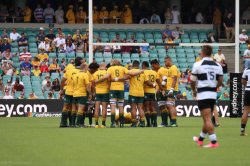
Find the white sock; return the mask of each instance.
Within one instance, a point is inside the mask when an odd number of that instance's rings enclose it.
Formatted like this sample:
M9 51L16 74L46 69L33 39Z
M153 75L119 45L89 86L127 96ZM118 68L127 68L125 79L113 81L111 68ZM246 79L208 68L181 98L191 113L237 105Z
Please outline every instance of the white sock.
M207 134L201 131L200 133L200 137L205 138Z
M216 141L217 143L217 139L216 134L212 134L208 136L210 137L209 138L211 142L212 142Z

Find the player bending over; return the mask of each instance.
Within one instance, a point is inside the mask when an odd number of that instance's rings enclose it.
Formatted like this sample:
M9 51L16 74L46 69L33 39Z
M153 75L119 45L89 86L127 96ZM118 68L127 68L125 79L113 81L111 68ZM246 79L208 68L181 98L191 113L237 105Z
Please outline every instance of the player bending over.
M214 148L219 147L214 129L213 123L212 123L211 119L217 96L216 89L220 87L222 85L223 79L223 74L222 67L211 59L212 50L212 46L206 45L202 47L201 53L200 53L203 58L201 61L195 63L192 70L191 81L191 86L193 93L193 97L198 99L198 106L201 112L201 115L203 119L203 125L202 130L199 137L193 137L193 139L197 144L198 146L202 146L208 148ZM203 146L203 145L203 141L208 133L209 137L209 138L211 142L209 144L205 146ZM196 85L197 83L197 87L196 89Z
M101 128L105 128L106 126L106 121L107 109L109 98L109 80L105 80L102 82L100 82L95 85L95 115L94 113L95 119L95 128L99 128L99 125L98 121L99 117L100 105L102 106L102 125L100 126ZM94 80L100 80L103 76L107 75L106 66L106 65L107 64L104 63L100 64L99 70L95 72L93 76Z
M151 127L151 124L153 127L157 127L157 119L156 102L156 98L155 93L156 89L154 87L146 85L144 85L144 93L145 91L144 98L144 106L146 119L147 123L146 127ZM148 80L152 83L155 84L157 83L161 90L162 88L161 83L159 79L158 74L153 70L149 69L149 64L147 61L143 61L145 62L142 62L142 68L144 71L145 76L147 80Z
M140 74L135 76L131 76L129 81L130 85L129 94L129 102L131 105L132 127L136 127L137 125L136 114L137 116L137 108L139 113L140 118L140 122L139 126L141 127L145 127L145 116L143 108L144 90L144 84L145 84L154 88L156 84L151 83L144 73L142 73ZM140 72L139 67L140 64L139 61L134 60L132 66L132 70L129 71L135 73L136 73Z
M246 136L247 134L245 132L245 128L248 120L248 116L250 112L250 67L249 67L245 69L242 76L242 83L245 87L244 105L244 112L241 119L241 130L240 128L241 134L239 135L243 136Z
M167 109L169 110L171 119L170 122L170 126L173 127L177 127L177 121L176 123L177 113L175 105L175 102L176 96L178 93L178 77L180 77L180 73L178 69L175 65L172 64L172 59L169 57L167 57L164 59L165 65L168 69L167 84L167 92L166 90L167 98Z
M153 70L157 72L157 76L160 80L161 84L161 86L157 86L157 90L156 95L157 99L157 103L161 113L161 117L162 121L161 125L158 126L160 127L164 127L168 126L168 115L169 117L168 110L166 104L166 99L167 99L165 94L166 86L167 81L168 69L164 67L160 67L159 61L155 59L151 61L151 65Z

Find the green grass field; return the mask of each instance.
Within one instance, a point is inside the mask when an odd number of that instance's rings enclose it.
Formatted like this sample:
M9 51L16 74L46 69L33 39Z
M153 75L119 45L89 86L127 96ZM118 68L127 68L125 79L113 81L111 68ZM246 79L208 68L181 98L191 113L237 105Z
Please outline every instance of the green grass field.
M222 127L216 129L221 147L217 149L206 149L197 147L192 140L192 137L200 132L201 118L179 118L179 123L180 127L176 128L117 128L113 129L109 128L104 129L86 128L63 128L65 129L58 128L59 119L55 118L1 118L0 123L0 166L11 165L28 165L37 166L58 165L63 166L80 165L93 166L91 165L109 166L116 165L121 166L125 165L160 166L166 165L175 166L213 166L245 166L250 165L249 154L250 141L249 137L240 137L239 133L240 119L221 119L221 123Z

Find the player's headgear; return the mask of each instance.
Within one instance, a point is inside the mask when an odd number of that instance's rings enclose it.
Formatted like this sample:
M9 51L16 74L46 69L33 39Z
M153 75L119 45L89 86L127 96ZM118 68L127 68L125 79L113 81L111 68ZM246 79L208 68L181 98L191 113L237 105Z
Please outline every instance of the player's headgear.
M75 66L77 67L81 66L82 62L82 58L80 57L76 57L75 60Z

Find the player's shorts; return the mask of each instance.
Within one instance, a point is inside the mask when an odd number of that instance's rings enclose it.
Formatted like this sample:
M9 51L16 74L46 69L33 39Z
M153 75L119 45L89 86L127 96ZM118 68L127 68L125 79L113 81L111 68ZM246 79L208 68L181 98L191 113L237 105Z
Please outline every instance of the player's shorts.
M144 101L156 101L155 94L156 93L145 93L144 96Z
M178 94L178 91L173 91L173 95L172 96L168 96L167 93L168 95L169 91L168 89L166 92L167 98L175 99L177 94Z
M109 102L109 94L108 93L106 94L96 94L95 97L95 101L105 102Z
M109 95L110 99L114 98L117 99L124 99L124 91L122 90L110 90Z
M157 101L166 101L167 97L165 96L163 96L161 92L157 92L156 95Z
M210 108L212 112L214 109L214 108L216 101L215 99L206 99L202 100L198 100L198 107L201 112L203 109L207 109Z
M67 95L65 94L64 98L64 102L68 104L72 104L73 102L73 96L71 95Z
M77 104L86 105L88 100L87 96L82 96L80 97L74 97L74 104Z
M249 101L250 97L250 91L245 91L244 102L244 106L250 106L250 99Z
M129 95L129 103L137 103L137 104L145 102L144 101L144 97L138 97Z

